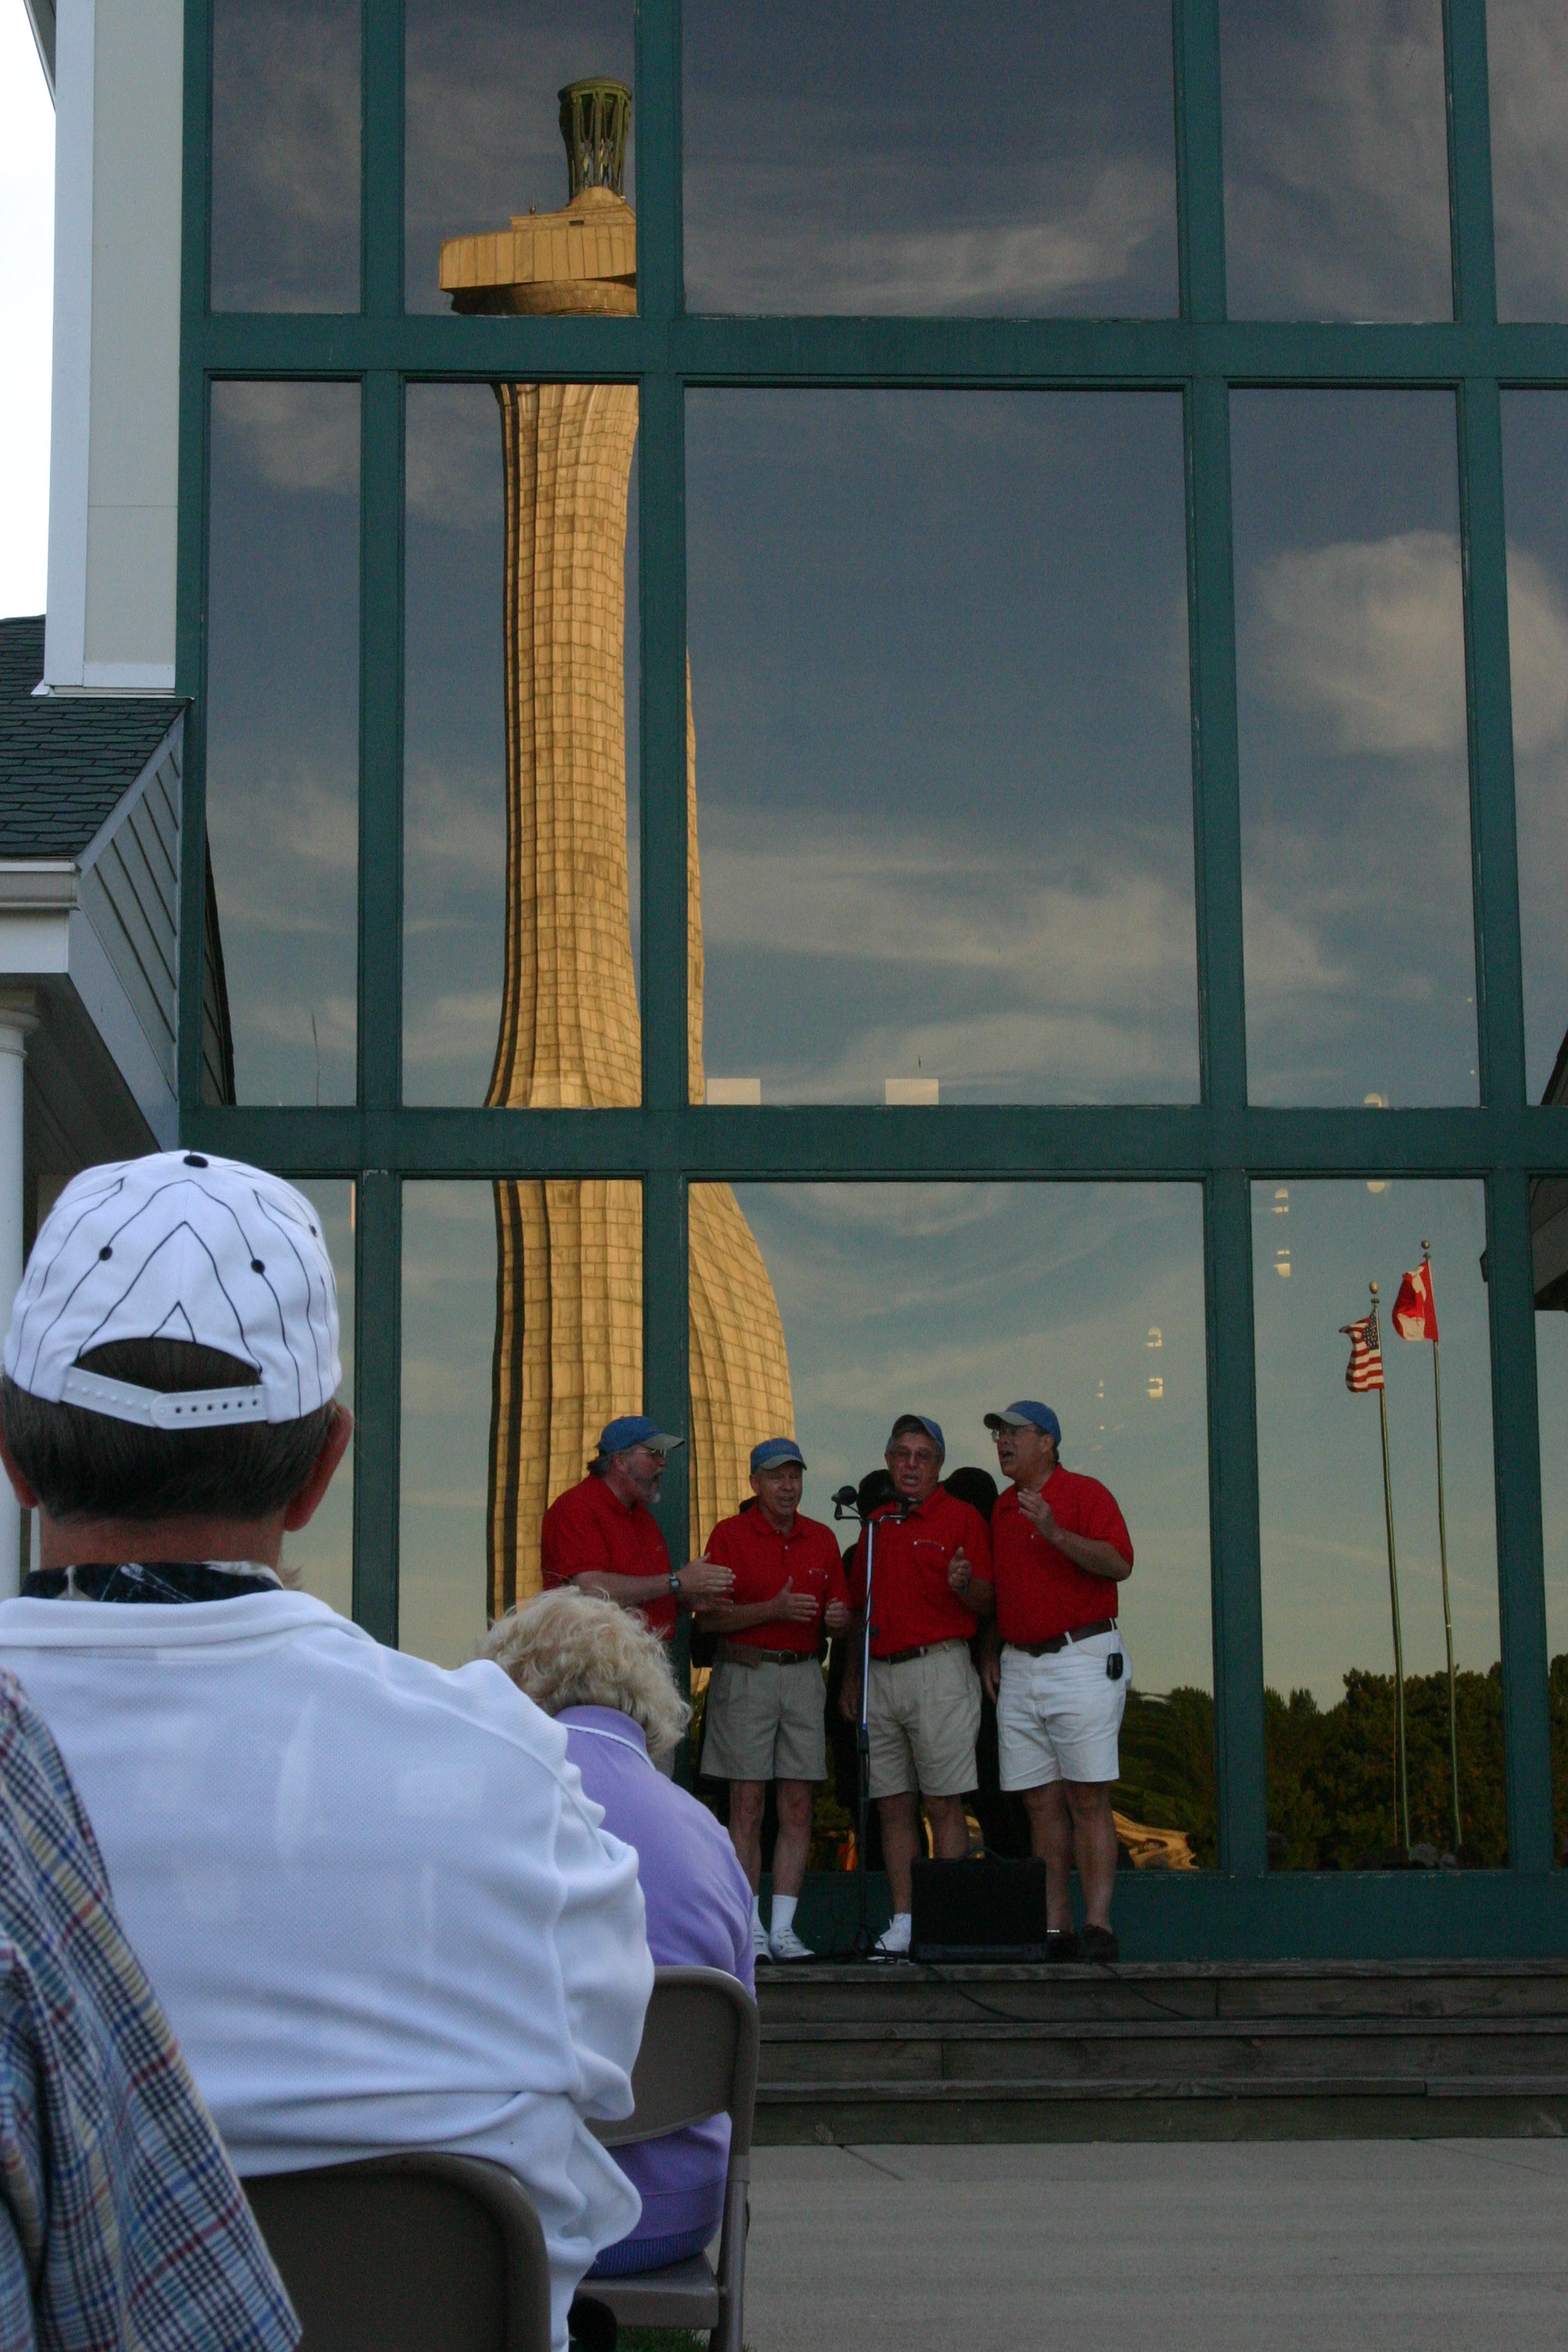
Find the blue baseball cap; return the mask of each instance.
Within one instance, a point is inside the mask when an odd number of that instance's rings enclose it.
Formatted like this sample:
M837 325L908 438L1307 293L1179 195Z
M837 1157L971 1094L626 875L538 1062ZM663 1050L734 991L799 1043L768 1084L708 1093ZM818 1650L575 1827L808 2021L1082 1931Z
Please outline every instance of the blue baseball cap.
M910 1412L895 1416L895 1433L900 1422L916 1422L931 1436L942 1455L945 1456L945 1440L941 1425L932 1418L925 1414ZM889 1443L890 1448L893 1439L890 1435Z
M660 1430L655 1420L646 1416L622 1416L607 1423L599 1435L598 1449L601 1455L617 1454L644 1445L653 1451L666 1454L684 1444L684 1438Z
M793 1439L778 1437L763 1440L752 1448L750 1456L750 1468L754 1472L789 1463L805 1468L805 1457Z
M1041 1433L1049 1435L1059 1447L1061 1440L1060 1423L1053 1409L1036 1401L1021 1400L1014 1402L1002 1412L986 1413L984 1417L984 1425L994 1432L1003 1427L1016 1428L1032 1426Z

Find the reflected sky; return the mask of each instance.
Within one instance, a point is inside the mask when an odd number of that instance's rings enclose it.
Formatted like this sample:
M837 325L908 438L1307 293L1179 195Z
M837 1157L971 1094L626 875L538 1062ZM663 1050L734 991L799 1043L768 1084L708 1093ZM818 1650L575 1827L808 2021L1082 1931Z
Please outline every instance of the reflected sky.
M1487 26L1499 317L1507 320L1562 320L1568 317L1568 16L1560 0L1487 0Z
M212 195L210 285L213 310L351 311L359 306L360 213L361 22L358 0L213 0Z
M322 1600L344 1616L353 1615L353 1485L355 1449L352 1444L321 1506L305 1528L284 1538L283 1569L298 1578L299 1588ZM337 1286L342 1375L337 1401L355 1410L354 1357L355 1269L354 1223L355 1185L345 1180L297 1178L291 1180L317 1211Z
M1178 309L1170 11L1150 0L999 0L963 13L922 0L889 12L861 0L793 0L786 38L768 0L684 0L685 302L693 310L791 313L1171 315Z
M1226 193L1227 300L1230 316L1363 320L1447 319L1452 311L1442 9L1440 0L1220 0Z
M1485 1245L1483 1189L1478 1181L1390 1180L1375 1190L1363 1181L1260 1181L1252 1188L1265 1682L1282 1695L1307 1687L1324 1708L1339 1703L1351 1667L1392 1675L1393 1655L1377 1397L1344 1388L1350 1344L1340 1329L1368 1312L1368 1280L1379 1280L1405 1675L1446 1672L1436 1507L1432 1351L1427 1344L1400 1339L1389 1318L1404 1271L1420 1266L1422 1239L1432 1243L1433 1288L1440 1336L1448 1561L1457 1666L1484 1674L1499 1657L1489 1337L1480 1257Z
M408 1103L480 1104L491 1076L499 1027L505 913L505 708L502 593L504 517L500 421L496 395L487 384L410 385L406 411L404 1097ZM628 496L626 617L627 827L632 950L637 966L640 934L638 752L637 465L634 456Z
M496 1291L496 1240L492 1187L478 1182L405 1182L403 1188L401 1465L399 1646L449 1667L472 1659L487 1626L487 1503Z
M356 384L217 383L212 392L207 683L206 817L234 1036L237 1100L262 1105L352 1102L355 1098L358 801L359 393Z
M569 194L565 152L559 127L558 90L569 81L604 75L634 83L634 25L631 0L405 0L405 310L446 312L450 304L438 287L439 247L443 237L506 227L513 215L560 210ZM626 155L625 193L635 206L636 106Z
M901 1411L929 1412L945 1430L948 1469L973 1463L995 1473L995 1451L982 1416L1024 1393L1054 1403L1063 1424L1063 1461L1109 1485L1122 1506L1138 1555L1134 1577L1121 1591L1123 1628L1139 1688L1213 1687L1201 1193L1195 1186L1058 1184L741 1185L735 1196L761 1246L778 1302L789 1352L798 1438L809 1464L803 1508L830 1521L832 1492L879 1465L892 1420Z
M688 597L706 950L705 1055L710 1079L759 1080L763 1101L882 1099L887 1081L938 1082L942 1100L1191 1100L1198 1093L1181 404L1173 394L693 393L688 397Z
M1568 1651L1568 1313L1539 1311L1535 1320L1549 1655L1557 1656ZM1568 1837L1568 1823L1560 1824L1563 1834Z
M1234 394L1231 403L1249 1093L1259 1103L1463 1103L1477 1100L1474 954L1455 407L1447 392Z
M1564 921L1564 884L1568 877L1568 393L1511 392L1502 401L1508 553L1508 591L1526 1039L1528 1098L1540 1101L1568 1033L1568 927Z

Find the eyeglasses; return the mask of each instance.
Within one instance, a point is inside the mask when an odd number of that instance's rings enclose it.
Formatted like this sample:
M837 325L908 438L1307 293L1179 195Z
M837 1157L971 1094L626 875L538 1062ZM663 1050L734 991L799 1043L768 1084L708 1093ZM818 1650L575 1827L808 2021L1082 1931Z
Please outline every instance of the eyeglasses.
M905 1447L889 1448L888 1459L904 1464L922 1465L938 1460L934 1448L913 1449Z

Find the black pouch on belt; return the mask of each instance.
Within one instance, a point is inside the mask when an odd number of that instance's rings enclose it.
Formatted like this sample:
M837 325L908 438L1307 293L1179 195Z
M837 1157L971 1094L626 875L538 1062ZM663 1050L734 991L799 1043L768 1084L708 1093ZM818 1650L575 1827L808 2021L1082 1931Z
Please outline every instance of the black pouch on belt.
M1120 1651L1108 1655L1106 1666L1107 1678L1115 1681L1121 1679L1124 1668L1124 1654Z

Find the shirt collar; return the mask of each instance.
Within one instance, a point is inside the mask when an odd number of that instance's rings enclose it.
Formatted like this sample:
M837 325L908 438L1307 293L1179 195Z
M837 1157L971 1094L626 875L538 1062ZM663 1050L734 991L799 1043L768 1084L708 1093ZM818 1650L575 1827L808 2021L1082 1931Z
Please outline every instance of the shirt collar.
M569 1730L575 1729L613 1739L633 1749L648 1761L646 1735L633 1718L618 1709L595 1706L574 1706L560 1710L556 1719Z

